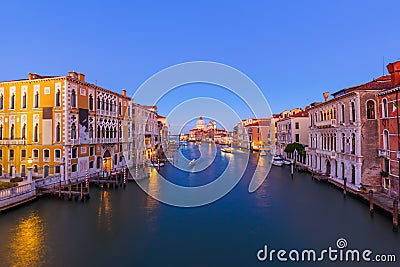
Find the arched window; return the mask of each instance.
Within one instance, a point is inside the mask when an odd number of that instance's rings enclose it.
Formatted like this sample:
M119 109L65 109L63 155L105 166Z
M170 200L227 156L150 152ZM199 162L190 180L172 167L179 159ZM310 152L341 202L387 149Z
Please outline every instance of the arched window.
M345 106L343 103L341 106L341 123L344 123L345 121Z
M22 103L21 107L24 109L27 108L27 95L25 91L22 98Z
M342 145L341 150L343 154L345 152L345 148L346 138L344 133L342 133Z
M385 150L389 150L390 148L390 143L389 134L388 130L384 130L383 135L383 142L384 148Z
M15 94L13 93L10 100L10 109L15 109Z
M26 124L24 124L22 128L21 134L21 138L24 139L26 139Z
M102 138L105 138L105 129L103 125L102 130Z
M117 138L117 131L115 127L114 130L114 138Z
M109 104L108 100L105 100L105 110L108 111L109 111Z
M122 138L122 129L120 125L119 128L119 138Z
M72 123L71 128L71 139L76 139L77 135L75 134L77 133L76 130L76 124L74 123Z
M38 108L39 106L39 93L38 90L35 94L34 99L34 108Z
M0 110L1 110L5 107L3 106L4 104L4 99L3 94L0 94Z
M56 107L60 107L61 105L61 95L60 90L57 90L56 95L55 101L55 105Z
M10 130L10 140L14 140L15 138L15 128L14 124L12 124Z
M33 137L34 141L34 142L38 142L38 138L39 134L38 130L39 132L38 124L37 122L34 128L34 139Z
M375 105L373 100L368 100L366 104L367 108L367 119L375 119Z
M351 136L351 146L352 144L351 149L351 154L355 154L356 148L356 138L354 133L352 133Z
M110 138L110 132L109 127L106 127L106 138Z
M59 121L56 126L56 142L60 142L61 140L61 126Z
M105 101L101 100L101 110L104 110L104 102Z
M97 98L97 109L100 110L101 108L101 103L99 95Z
M90 93L89 98L89 109L92 110L94 109L93 97Z
M385 97L382 101L382 116L383 118L387 118L388 116L388 105L387 100Z
M101 133L100 126L97 126L97 138L100 138L101 137Z
M91 138L92 140L93 136L93 127L91 124L89 127L89 138Z
M76 93L74 89L73 89L71 93L71 105L72 107L76 107Z
M355 104L352 100L351 105L351 122L355 122L355 115L356 117L355 112Z
M336 144L337 140L336 141L337 136L336 138L336 132L333 137L333 149L335 152L337 148Z

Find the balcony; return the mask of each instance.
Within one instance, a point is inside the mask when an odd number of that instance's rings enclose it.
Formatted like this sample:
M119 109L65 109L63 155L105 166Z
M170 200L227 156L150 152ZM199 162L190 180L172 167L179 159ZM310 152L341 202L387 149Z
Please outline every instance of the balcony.
M9 140L11 139L3 139L1 140L0 141L0 145L25 145L26 143L26 139L15 139Z
M328 150L316 149L316 153L327 156L328 157L332 159L335 159L336 157L336 152L334 151Z
M315 122L315 126L318 128L324 128L335 127L337 126L336 119L329 119L331 120L327 120Z
M387 158L390 157L390 151L388 150L382 149L378 149L378 157L383 157ZM398 152L397 154L399 154Z

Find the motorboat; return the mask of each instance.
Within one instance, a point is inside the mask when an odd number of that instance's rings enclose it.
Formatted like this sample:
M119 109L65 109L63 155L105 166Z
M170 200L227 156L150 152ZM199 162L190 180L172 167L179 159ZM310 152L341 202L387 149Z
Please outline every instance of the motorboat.
M196 161L197 160L193 159L188 163L189 165L190 166L194 166Z
M162 161L157 162L159 161L152 161L151 164L151 166L155 167L159 168L157 167L161 167L165 166L165 163Z
M284 165L284 159L280 156L274 156L272 161L272 165L281 167L282 166Z
M222 147L221 150L222 152L229 153L233 153L233 148L229 147Z

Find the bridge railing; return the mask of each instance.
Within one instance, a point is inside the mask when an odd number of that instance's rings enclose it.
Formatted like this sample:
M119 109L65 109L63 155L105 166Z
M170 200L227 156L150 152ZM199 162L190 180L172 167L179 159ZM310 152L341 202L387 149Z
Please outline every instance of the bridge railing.
M35 183L34 182L26 184L11 188L1 190L0 193L0 207L1 205L1 201L4 200L20 195L22 195L24 194L35 190Z

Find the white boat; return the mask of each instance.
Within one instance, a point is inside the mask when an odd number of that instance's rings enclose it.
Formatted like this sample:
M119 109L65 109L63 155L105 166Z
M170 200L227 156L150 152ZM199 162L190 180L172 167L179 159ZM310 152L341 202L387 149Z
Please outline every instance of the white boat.
M161 162L151 162L151 166L156 167L161 167L165 166L165 163L160 161Z
M229 147L222 147L221 150L222 152L229 153L233 153L233 148Z
M267 154L265 150L261 150L260 152L260 156L266 156Z
M190 166L194 166L195 165L195 161L197 160L193 159L188 163L189 165Z
M284 162L283 158L280 156L274 156L272 161L272 165L281 167L282 165L283 167Z

